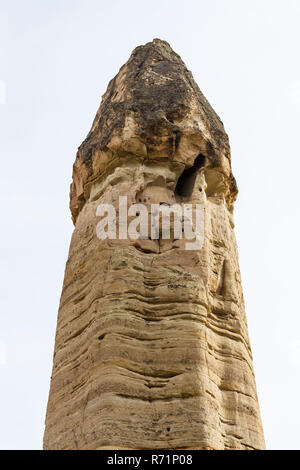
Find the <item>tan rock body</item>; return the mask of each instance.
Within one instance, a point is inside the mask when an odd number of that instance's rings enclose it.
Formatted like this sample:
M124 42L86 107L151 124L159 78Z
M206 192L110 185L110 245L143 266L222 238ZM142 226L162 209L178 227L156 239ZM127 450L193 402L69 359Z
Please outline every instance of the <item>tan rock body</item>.
M157 40L135 49L128 61L109 84L89 134L79 149L74 166L70 205L75 226L68 258L58 317L52 378L46 420L44 449L263 449L264 443L244 307L236 244L233 228L233 204L237 194L236 184L231 172L230 147L223 125L204 97L180 58L167 43ZM95 233L99 218L96 214L99 203L113 203L119 221L119 196L127 196L129 205L135 203L168 205L190 203L194 207L198 203L204 207L204 246L198 250L185 250L185 239L178 239L172 231L169 239L99 239Z

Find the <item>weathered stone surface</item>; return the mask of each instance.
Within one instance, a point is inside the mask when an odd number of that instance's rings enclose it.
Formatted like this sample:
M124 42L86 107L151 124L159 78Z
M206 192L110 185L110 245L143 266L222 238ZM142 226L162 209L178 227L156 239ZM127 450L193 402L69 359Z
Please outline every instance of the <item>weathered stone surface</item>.
M222 123L200 91L184 64L167 43L157 40L135 49L128 61L109 84L89 134L79 149L74 166L70 205L75 226L67 262L58 318L53 369L47 414L44 447L48 449L232 449L264 449L264 441L256 392L233 225L233 204L238 191L231 170L229 142ZM118 209L118 197L128 196L128 203L203 203L205 208L205 231L204 246L198 251L184 250L183 241L173 237L169 240L99 240L96 235L98 203L111 203Z

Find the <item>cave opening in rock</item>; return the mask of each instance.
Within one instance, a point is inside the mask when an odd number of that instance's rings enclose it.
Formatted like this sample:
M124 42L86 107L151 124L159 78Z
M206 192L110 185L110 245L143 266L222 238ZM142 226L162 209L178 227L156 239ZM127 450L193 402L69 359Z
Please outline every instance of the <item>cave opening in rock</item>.
M196 158L192 167L185 169L178 179L175 190L175 195L182 197L190 197L192 193L193 189L195 183L196 175L199 169L204 167L205 163L205 155L199 154Z

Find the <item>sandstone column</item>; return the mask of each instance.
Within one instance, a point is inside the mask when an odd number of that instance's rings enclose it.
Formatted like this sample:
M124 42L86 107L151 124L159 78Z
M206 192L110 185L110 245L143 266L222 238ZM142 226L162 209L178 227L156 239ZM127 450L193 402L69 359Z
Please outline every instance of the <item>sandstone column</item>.
M165 41L156 40L136 48L127 62L109 84L88 136L79 148L73 170L73 180L70 193L70 205L75 226L66 267L58 317L53 366L44 440L44 449L263 449L264 443L245 314L233 220L233 206L238 191L232 174L229 142L222 123L201 92L180 58ZM95 232L100 218L95 214L100 203L113 204L119 221L119 196L127 196L128 205L135 203L168 205L201 204L204 208L204 246L195 250L185 250L184 241L173 234L169 239L99 239Z

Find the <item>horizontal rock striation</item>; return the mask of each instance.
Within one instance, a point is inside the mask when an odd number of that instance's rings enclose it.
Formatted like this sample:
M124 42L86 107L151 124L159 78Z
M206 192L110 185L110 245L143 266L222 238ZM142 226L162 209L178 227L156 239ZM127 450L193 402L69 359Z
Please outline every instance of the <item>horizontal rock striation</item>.
M58 317L54 358L44 440L44 449L263 449L264 443L247 329L233 221L233 205L238 191L232 174L229 142L222 123L201 92L180 58L165 41L156 40L135 49L127 62L108 86L90 132L78 151L73 170L73 180L70 193L70 206L75 227L70 247ZM99 218L96 214L99 203L109 203L115 207L117 222L120 216L119 196L127 196L128 206L133 203L172 205L199 204L204 208L204 243L200 250L186 250L183 240L172 234L169 239L99 239L96 234Z

